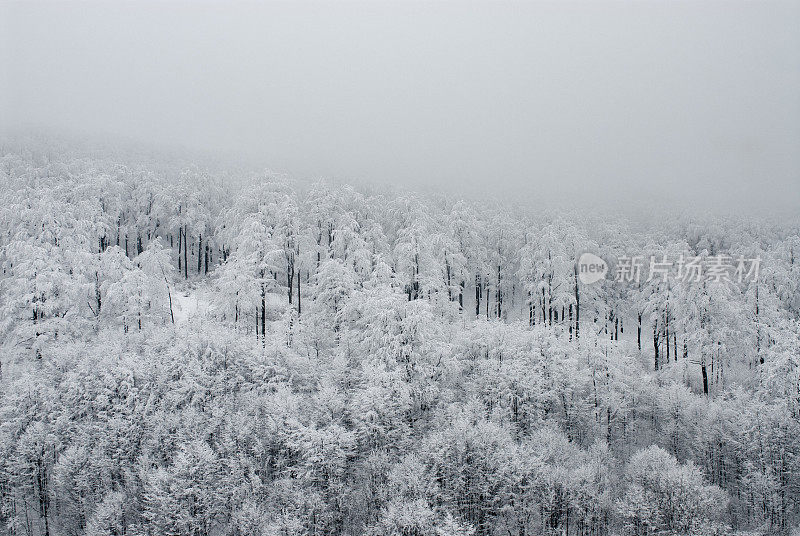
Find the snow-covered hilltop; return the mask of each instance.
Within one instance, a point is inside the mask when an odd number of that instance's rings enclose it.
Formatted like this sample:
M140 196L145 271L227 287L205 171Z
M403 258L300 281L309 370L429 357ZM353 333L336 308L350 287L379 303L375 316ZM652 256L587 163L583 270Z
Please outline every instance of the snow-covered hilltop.
M797 224L699 215L648 226L624 218L562 213L555 216L444 196L376 194L322 182L303 186L262 176L129 163L16 143L0 153L0 533L26 536L73 534L349 534L458 535L541 534L728 534L738 531L785 532L800 522L800 244ZM587 285L576 262L584 251L607 263L607 276Z

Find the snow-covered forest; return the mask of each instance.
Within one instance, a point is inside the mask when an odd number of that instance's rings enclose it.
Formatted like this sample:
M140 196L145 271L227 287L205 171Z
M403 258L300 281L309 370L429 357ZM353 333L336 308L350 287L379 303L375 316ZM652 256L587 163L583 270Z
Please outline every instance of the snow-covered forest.
M253 173L70 150L30 141L4 143L0 163L0 501L0 533L12 535L453 535L754 534L790 532L800 521L800 247L798 222L693 214L641 221L616 214L554 213L444 195L423 195L321 182L306 184ZM760 272L747 278L648 277L649 256L691 256L760 259ZM646 260L639 281L608 277L590 286L580 281L575 259L587 250L605 259L640 255Z

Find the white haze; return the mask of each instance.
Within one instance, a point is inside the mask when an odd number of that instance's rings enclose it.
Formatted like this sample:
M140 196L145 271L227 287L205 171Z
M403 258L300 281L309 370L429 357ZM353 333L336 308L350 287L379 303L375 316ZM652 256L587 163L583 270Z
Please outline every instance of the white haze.
M5 130L33 127L129 139L231 155L299 177L332 177L421 188L425 187L555 204L595 202L622 207L694 206L738 210L797 210L800 201L800 3L756 2L332 3L88 2L0 3L0 120Z

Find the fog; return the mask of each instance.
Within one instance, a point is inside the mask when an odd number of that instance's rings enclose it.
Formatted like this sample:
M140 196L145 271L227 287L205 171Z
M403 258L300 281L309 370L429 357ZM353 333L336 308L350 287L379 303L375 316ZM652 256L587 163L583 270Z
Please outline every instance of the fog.
M653 207L674 204L733 209L790 210L800 206L800 3L755 2L429 3L150 3L25 2L0 4L0 121L7 130L32 127L140 140L155 145L224 153L302 178L331 177L420 188L430 187L535 202L567 203L592 201L620 206Z

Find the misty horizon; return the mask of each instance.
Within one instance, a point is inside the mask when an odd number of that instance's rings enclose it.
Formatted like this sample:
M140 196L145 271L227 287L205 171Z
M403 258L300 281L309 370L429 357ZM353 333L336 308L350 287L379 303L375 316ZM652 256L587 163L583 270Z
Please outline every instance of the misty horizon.
M6 132L23 129L140 142L154 148L183 149L269 169L300 179L332 178L347 182L434 190L556 206L596 204L621 210L679 206L697 211L794 212L800 205L800 39L795 29L800 16L798 3L568 3L496 4L350 3L190 4L170 2L124 4L0 3L4 53L0 53L4 81L0 86L0 122Z

